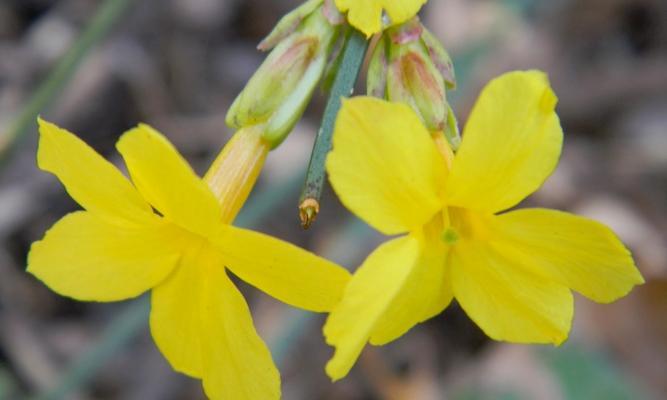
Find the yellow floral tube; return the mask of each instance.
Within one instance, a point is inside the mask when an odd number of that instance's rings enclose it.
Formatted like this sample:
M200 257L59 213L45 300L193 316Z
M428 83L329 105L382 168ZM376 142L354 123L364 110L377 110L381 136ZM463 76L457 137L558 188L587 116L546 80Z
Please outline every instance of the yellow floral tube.
M260 173L270 149L269 145L262 137L262 126L258 125L240 129L227 144L211 166L204 177L212 192L218 200L222 211L221 220L225 223L231 223L247 199Z

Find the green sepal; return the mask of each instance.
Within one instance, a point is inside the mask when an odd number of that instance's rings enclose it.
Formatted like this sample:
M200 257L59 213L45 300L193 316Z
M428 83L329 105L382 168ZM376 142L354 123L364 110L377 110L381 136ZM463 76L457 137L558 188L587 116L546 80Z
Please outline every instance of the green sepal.
M457 119L451 105L448 104L447 109L447 123L445 128L444 133L446 139L450 145L453 151L457 151L461 143L461 139L460 132Z
M270 140L275 148L291 130L301 116L315 88L322 77L327 60L330 56L332 46L338 36L340 27L331 25L322 11L321 2L319 7L304 20L295 31L278 43L235 100L227 113L226 122L230 127L239 129L246 126L260 124L267 124L266 138Z
M367 75L367 84L366 93L370 96L381 98L385 97L387 86L388 56L388 38L383 35L377 43L370 60Z
M424 27L423 28L421 38L428 51L431 58L445 81L448 90L454 90L456 87L456 83L455 72L452 60L449 54L444 47L433 34Z
M309 0L304 3L283 17L277 24L269 35L260 42L258 49L263 51L267 51L273 48L290 35L298 28L300 24L322 4L324 0Z
M301 117L306 108L319 81L323 74L326 64L326 54L319 54L310 64L297 85L279 108L274 113L269 120L263 134L263 138L270 146L273 149L280 145L291 131Z

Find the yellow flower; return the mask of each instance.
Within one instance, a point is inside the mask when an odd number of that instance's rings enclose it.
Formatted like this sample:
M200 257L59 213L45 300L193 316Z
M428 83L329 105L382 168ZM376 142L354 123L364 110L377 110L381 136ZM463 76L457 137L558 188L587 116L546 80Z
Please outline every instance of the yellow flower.
M644 282L629 252L610 229L599 223L560 211L541 209L526 209L497 214L514 206L540 187L557 165L562 143L562 132L555 108L557 100L543 72L511 72L491 82L483 91L470 116L459 151L448 166L429 133L409 106L360 97L345 102L338 118L327 168L333 187L346 207L387 236L408 233L382 244L365 261L351 279L341 301L328 318L324 331L328 343L337 349L326 370L334 380L346 376L367 341L377 346L393 341L416 324L440 313L454 298L487 335L496 340L524 343L562 343L568 336L573 314L572 289L597 302L607 303L626 295L634 285Z
M416 15L427 0L335 0L336 7L343 13L347 12L347 18L349 23L369 37L383 30L383 10L389 18L389 25L394 25L402 23L408 20Z
M40 119L39 167L56 175L70 194L85 210L66 215L50 229L42 240L33 244L28 259L28 270L56 292L74 299L92 301L114 301L132 298L152 288L150 324L151 332L158 347L176 370L202 380L207 396L218 399L278 399L280 395L280 379L268 349L256 332L244 298L229 278L226 268L242 279L286 303L317 312L329 311L340 297L349 276L344 269L295 246L263 234L229 225L234 213L226 212L204 181L199 178L164 136L144 124L123 135L117 145L131 176L134 186L113 166L74 135Z

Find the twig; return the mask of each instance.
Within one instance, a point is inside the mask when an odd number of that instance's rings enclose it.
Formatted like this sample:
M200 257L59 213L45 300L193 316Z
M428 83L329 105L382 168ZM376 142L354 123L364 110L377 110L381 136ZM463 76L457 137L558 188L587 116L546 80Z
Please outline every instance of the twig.
M302 192L299 205L299 214L302 225L306 230L313 223L319 212L321 194L325 179L325 162L326 156L330 149L335 120L342 103L342 97L349 97L352 93L365 57L368 41L360 31L351 29L341 64L336 76L323 116L321 126L315 141L308 169L305 183Z

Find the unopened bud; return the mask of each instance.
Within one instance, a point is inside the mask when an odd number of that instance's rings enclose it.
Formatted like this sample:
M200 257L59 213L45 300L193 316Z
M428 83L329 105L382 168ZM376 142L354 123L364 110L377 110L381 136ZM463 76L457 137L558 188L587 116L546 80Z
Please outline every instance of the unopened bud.
M385 31L377 45L370 62L367 83L367 94L374 96L384 98L390 101L407 103L419 116L426 127L433 132L443 132L453 148L457 148L460 141L455 119L447 100L447 90L455 87L454 73L451 61L445 50L415 17L410 21Z
M324 0L309 0L286 15L279 21L269 35L261 41L257 48L262 51L267 51L273 49L277 45L296 31L305 19L321 6Z
M387 89L386 96L392 101L402 102L410 105L420 116L426 127L430 130L443 130L446 124L447 112L447 105L444 81L426 53L419 42L413 42L408 44L397 46L391 50L391 56L388 67L387 76Z
M260 49L274 48L233 103L226 117L227 124L235 128L240 128L258 124L264 124L263 137L273 148L280 144L289 133L303 113L317 84L321 79L339 29L330 23L323 10L323 0L310 0L281 20L273 31L260 45Z

